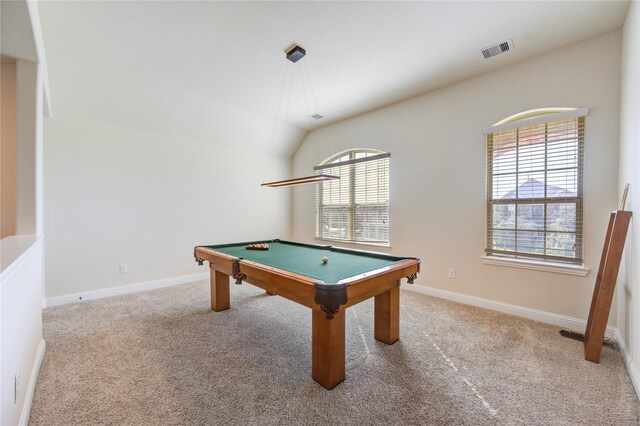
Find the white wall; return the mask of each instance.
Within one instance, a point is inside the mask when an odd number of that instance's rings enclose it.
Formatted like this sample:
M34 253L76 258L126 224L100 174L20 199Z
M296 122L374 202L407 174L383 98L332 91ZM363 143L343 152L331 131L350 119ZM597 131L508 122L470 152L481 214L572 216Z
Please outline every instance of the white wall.
M200 244L210 244L269 238L290 238L290 189L260 188L267 174L271 178L290 177L290 159L212 142L183 138L88 119L58 115L45 121L45 225L47 230L46 259L46 298L208 272L207 266L197 266L193 257L193 246ZM119 275L119 264L128 264L129 273Z
M36 120L41 121L42 109L36 105L37 97L41 94L42 86L38 84L38 64L30 61L18 60L16 66L17 118L17 171L16 180L17 186L16 209L16 234L20 235L31 234L37 234L36 177L36 135L42 135L37 131Z
M631 183L626 209L634 213L627 238L622 269L617 285L618 315L617 323L621 337L630 355L632 364L629 369L635 379L636 390L640 393L638 371L640 371L640 327L637 323L640 319L640 231L638 224L640 212L640 69L640 5L637 0L632 2L623 29L620 128L620 161L619 188L626 183Z
M391 152L391 251L395 254L421 257L423 267L416 284L576 318L586 318L610 210L616 207L617 182L619 98L621 33L617 31L525 61L311 132L294 157L293 175L309 174L313 166L329 154L350 148L365 147ZM485 213L485 143L483 129L512 114L541 107L590 107L590 113L586 120L584 201L585 245L585 262L592 272L586 277L485 265L481 261L484 251ZM314 237L314 187L300 187L293 191L293 239L311 241ZM457 268L456 279L447 279L447 268Z

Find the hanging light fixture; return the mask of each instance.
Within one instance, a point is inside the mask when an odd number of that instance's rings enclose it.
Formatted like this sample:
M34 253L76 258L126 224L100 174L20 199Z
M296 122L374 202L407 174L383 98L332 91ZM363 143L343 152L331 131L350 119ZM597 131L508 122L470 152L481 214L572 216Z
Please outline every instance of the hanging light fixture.
M276 187L291 186L305 184L322 182L323 181L339 179L339 176L323 174L309 176L284 180L265 183L260 185L264 187ZM295 44L290 50L286 52L286 59L294 63L296 63L306 55L306 50ZM311 117L318 119L322 118L322 116L316 113ZM277 117L279 110L279 105L275 120L277 124ZM280 102L282 99L282 95L283 91L281 91L281 95ZM307 109L309 109L308 102L307 104ZM293 80L293 72L291 78ZM290 92L288 96L292 96ZM284 80L283 82L283 88L284 86Z
M270 187L275 187L290 186L311 183L315 183L330 180L339 179L339 176L322 174L317 175L313 175L304 177L266 183L261 184L261 186Z

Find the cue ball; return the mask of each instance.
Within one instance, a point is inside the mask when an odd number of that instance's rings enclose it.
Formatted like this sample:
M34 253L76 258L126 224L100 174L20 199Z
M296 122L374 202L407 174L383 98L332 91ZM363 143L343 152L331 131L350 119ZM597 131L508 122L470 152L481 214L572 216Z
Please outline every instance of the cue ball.
M322 258L322 262L325 264L328 263L329 260L328 257L327 258L326 256Z

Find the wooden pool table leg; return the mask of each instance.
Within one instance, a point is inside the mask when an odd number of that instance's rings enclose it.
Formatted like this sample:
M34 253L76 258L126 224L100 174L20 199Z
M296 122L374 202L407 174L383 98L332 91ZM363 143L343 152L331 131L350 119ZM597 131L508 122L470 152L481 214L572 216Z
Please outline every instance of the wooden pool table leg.
M229 276L213 268L210 268L210 281L211 303L211 309L215 311L222 311L230 308L229 278Z
M345 310L341 309L335 314L333 319L326 319L326 313L313 309L312 312L312 378L327 389L331 389L340 383L345 379Z
M400 301L399 282L397 286L384 293L375 296L374 334L376 339L388 344L392 344L399 340L399 321Z

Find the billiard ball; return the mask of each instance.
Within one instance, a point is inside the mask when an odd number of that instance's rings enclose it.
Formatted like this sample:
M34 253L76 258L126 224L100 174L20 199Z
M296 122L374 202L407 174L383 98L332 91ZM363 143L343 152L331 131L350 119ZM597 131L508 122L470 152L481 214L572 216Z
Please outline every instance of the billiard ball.
M327 256L325 256L322 258L322 262L325 264L328 263L329 260Z

